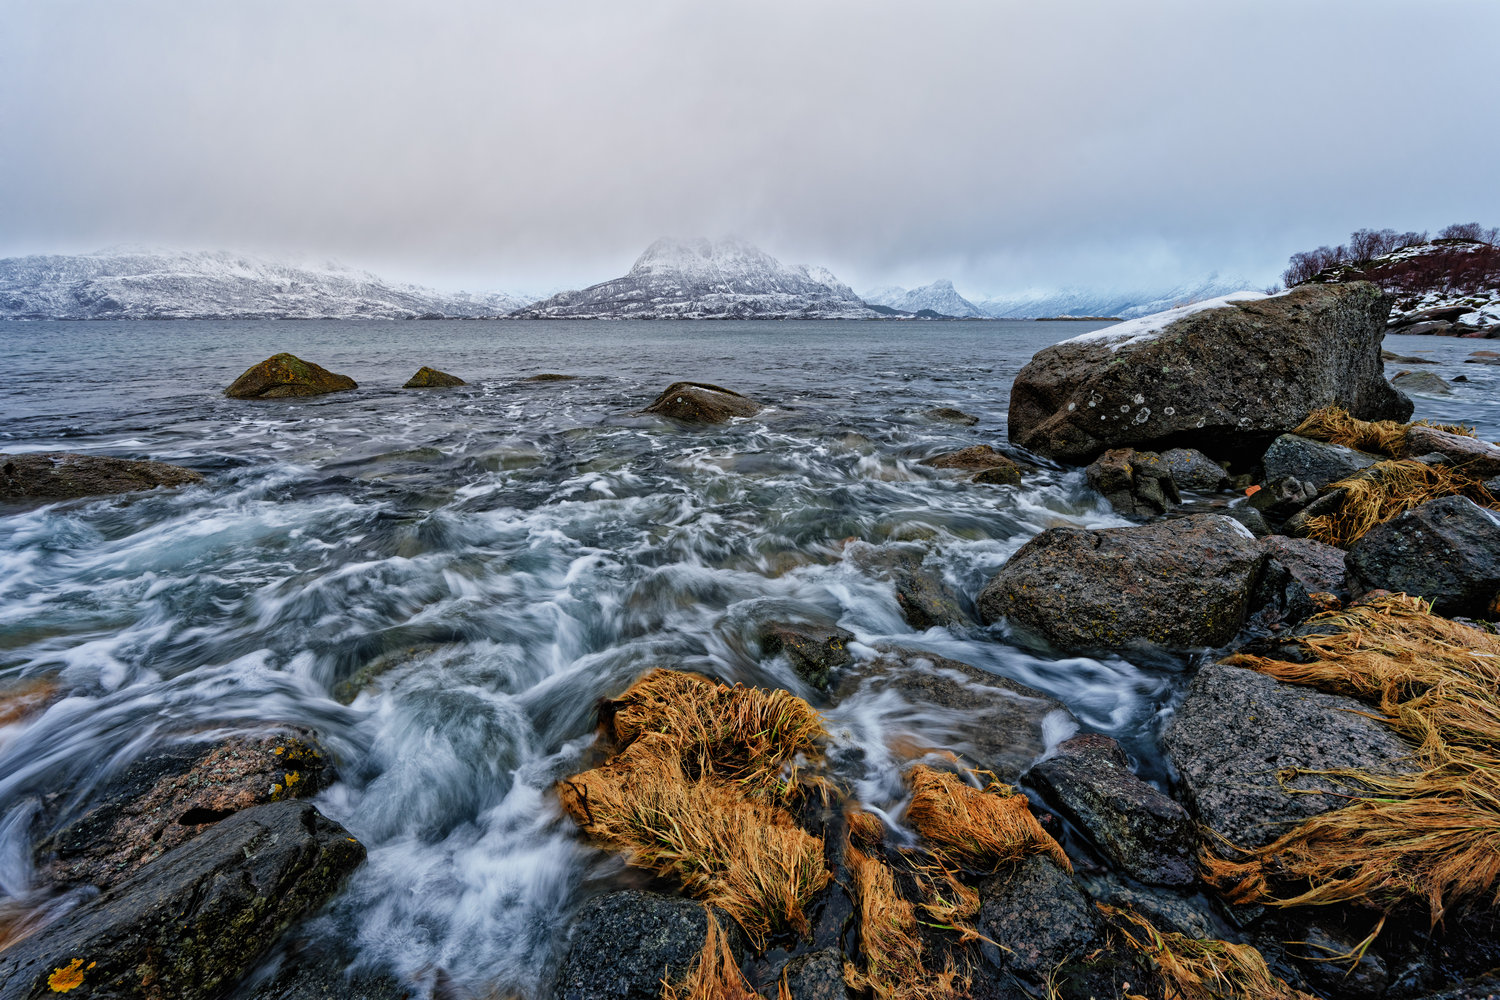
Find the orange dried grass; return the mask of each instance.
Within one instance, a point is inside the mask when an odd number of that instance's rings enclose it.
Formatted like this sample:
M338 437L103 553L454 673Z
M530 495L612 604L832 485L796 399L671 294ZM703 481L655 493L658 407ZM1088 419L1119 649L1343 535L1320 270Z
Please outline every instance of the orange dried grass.
M924 963L924 949L919 933L915 907L898 893L891 870L880 861L851 846L844 853L851 879L850 892L859 910L860 953L865 962L863 970L847 960L844 967L844 982L853 990L869 990L877 1000L955 1000L966 995L971 981L947 963L939 973L928 970Z
M1375 527L1431 500L1446 496L1461 495L1484 507L1500 510L1500 501L1481 480L1450 466L1430 465L1414 460L1383 461L1332 484L1330 490L1343 490L1344 497L1337 510L1309 518L1301 529L1306 537L1345 548Z
M1463 436L1474 436L1474 427L1440 424L1425 421L1403 424L1392 420L1376 421L1365 421L1354 417L1337 404L1314 410L1292 433L1300 436L1346 446L1357 450L1384 454L1394 457L1400 454L1408 430L1414 426L1428 427Z
M919 765L907 772L913 795L907 810L907 820L940 854L961 866L989 870L1020 861L1031 854L1045 853L1069 872L1072 866L1061 846L1043 829L1032 814L1027 799L1007 785L992 781L984 790L973 788L954 774Z
M1162 933L1146 918L1132 910L1097 904L1132 948L1148 960L1161 977L1165 1000L1316 1000L1312 996L1291 987L1271 972L1263 957L1254 947L1210 939L1194 939L1175 932Z
M663 978L661 1000L762 1000L745 978L729 945L728 939L711 908L707 908L707 928L704 944L696 961L683 980L676 984Z

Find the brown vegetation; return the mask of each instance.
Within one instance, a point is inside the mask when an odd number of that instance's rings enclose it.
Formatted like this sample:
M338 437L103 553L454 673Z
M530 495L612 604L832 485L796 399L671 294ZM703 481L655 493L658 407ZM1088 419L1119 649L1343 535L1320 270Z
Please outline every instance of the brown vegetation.
M1165 1000L1315 1000L1309 995L1293 988L1272 973L1261 955L1254 947L1210 939L1194 939L1175 932L1162 933L1144 917L1134 911L1098 904L1132 948L1148 960L1160 976Z
M1500 501L1482 481L1454 467L1428 464L1413 460L1380 462L1347 478L1331 484L1330 489L1343 491L1343 498L1337 509L1307 519L1302 528L1307 537L1341 547L1347 547L1375 527L1431 500L1454 495L1464 496L1483 507L1500 510Z
M1474 428L1460 425L1448 425L1422 421L1405 424L1391 420L1377 421L1360 420L1338 405L1331 405L1312 412L1292 433L1300 436L1346 446L1358 450L1396 457L1400 455L1409 429L1415 426L1428 427L1463 436L1473 436Z
M918 765L907 774L913 795L906 814L913 828L934 846L934 852L964 867L989 870L1020 861L1033 853L1047 853L1065 870L1071 871L1071 864L1059 844L1043 829L1031 813L1027 799L1009 786L992 781L983 791L969 786L957 775Z
M851 880L849 890L859 910L860 953L864 960L863 970L847 960L843 971L846 984L853 990L869 990L877 1000L954 1000L967 994L970 980L947 963L939 973L925 968L923 943L918 932L915 907L898 893L892 870L880 861L851 846L844 853Z
M707 908L707 930L703 947L695 963L685 978L676 984L664 978L661 1000L762 1000L744 977L735 958L728 939L711 908Z

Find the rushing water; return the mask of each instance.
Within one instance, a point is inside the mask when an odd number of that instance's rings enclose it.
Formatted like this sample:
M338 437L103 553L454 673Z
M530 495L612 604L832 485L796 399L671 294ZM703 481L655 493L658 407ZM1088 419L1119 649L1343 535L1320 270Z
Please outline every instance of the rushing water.
M834 621L855 633L860 657L882 641L929 649L1053 693L1083 722L1148 755L1157 718L1174 694L1175 668L1110 659L1046 659L1013 646L999 629L911 631L869 556L879 547L921 548L928 566L968 599L1022 542L1050 524L1123 524L1085 490L1078 471L1042 471L1020 488L981 486L917 465L923 456L980 442L1003 443L1009 383L1037 348L1096 326L1078 323L226 323L0 324L9 377L0 386L0 451L70 450L172 461L205 472L207 485L0 515L0 689L27 677L58 676L66 695L37 715L0 729L0 896L24 897L34 889L27 833L41 795L63 792L64 809L82 804L100 779L162 740L292 723L316 729L342 776L316 803L369 846L369 859L313 931L353 942L363 961L459 995L542 994L573 907L620 868L579 841L549 791L591 744L594 705L654 665L676 666L814 696L783 661L758 658L755 625L770 617ZM883 696L826 707L835 737L862 746L870 770L858 791L876 807L895 807L900 791L886 746L899 737L937 746L975 721ZM1481 342L1390 337L1387 348L1443 359L1439 374L1469 376L1453 397L1419 399L1417 415L1477 423L1492 438L1500 425L1495 368L1459 363ZM360 390L307 400L234 401L220 393L246 366L284 349L356 378ZM679 377L727 384L770 404L760 416L715 429L681 429L635 412ZM469 387L411 392L398 386L423 363L466 377ZM949 405L981 417L974 428L932 421L922 413ZM547 371L581 376L567 383L521 381Z

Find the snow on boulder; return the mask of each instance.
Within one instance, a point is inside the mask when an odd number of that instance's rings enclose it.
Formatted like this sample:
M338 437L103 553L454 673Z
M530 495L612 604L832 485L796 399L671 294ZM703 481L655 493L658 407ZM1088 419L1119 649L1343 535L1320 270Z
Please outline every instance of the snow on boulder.
M1039 351L1017 376L1009 401L1010 441L1047 457L1082 463L1113 447L1153 449L1190 446L1217 458L1256 453L1278 435L1292 430L1314 409L1336 403L1362 419L1408 419L1413 404L1385 380L1379 351L1391 299L1371 284L1301 286L1275 297L1246 291L1089 332Z

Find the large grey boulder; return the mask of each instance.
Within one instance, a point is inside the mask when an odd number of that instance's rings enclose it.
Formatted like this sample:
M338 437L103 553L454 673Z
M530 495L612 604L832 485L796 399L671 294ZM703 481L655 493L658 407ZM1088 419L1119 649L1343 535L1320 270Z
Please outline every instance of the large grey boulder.
M1227 642L1243 623L1249 598L1265 556L1251 532L1236 521L1221 515L1203 514L1139 526L1094 530L1065 527L1048 529L1022 546L987 585L978 598L978 610L987 624L1004 618L1045 639L1056 648L1071 651L1110 649L1141 641L1174 647L1215 646Z
M1275 439L1262 458L1266 483L1289 477L1310 483L1319 490L1332 483L1348 477L1379 462L1383 458L1340 445L1311 439L1292 434L1284 434Z
M1017 376L1010 399L1009 432L1013 443L1048 457L1082 464L1109 447L1194 447L1216 457L1259 450L1276 435L1293 430L1314 409L1336 403L1361 419L1408 419L1413 404L1386 382L1379 353L1391 299L1372 284L1358 283L1300 286L1280 295L1190 312L1175 310L1076 337L1039 351Z
M1317 776L1317 772L1345 768L1379 771L1408 768L1411 748L1387 727L1369 717L1370 706L1355 700L1285 683L1250 669L1215 663L1201 668L1162 737L1163 746L1178 773L1184 800L1205 825L1242 847L1263 846L1306 818L1347 804L1348 790Z
M1367 532L1350 547L1347 557L1347 568L1369 587L1402 592L1434 601L1434 610L1443 615L1493 616L1500 591L1500 513L1486 510L1463 496L1448 496L1426 502Z

